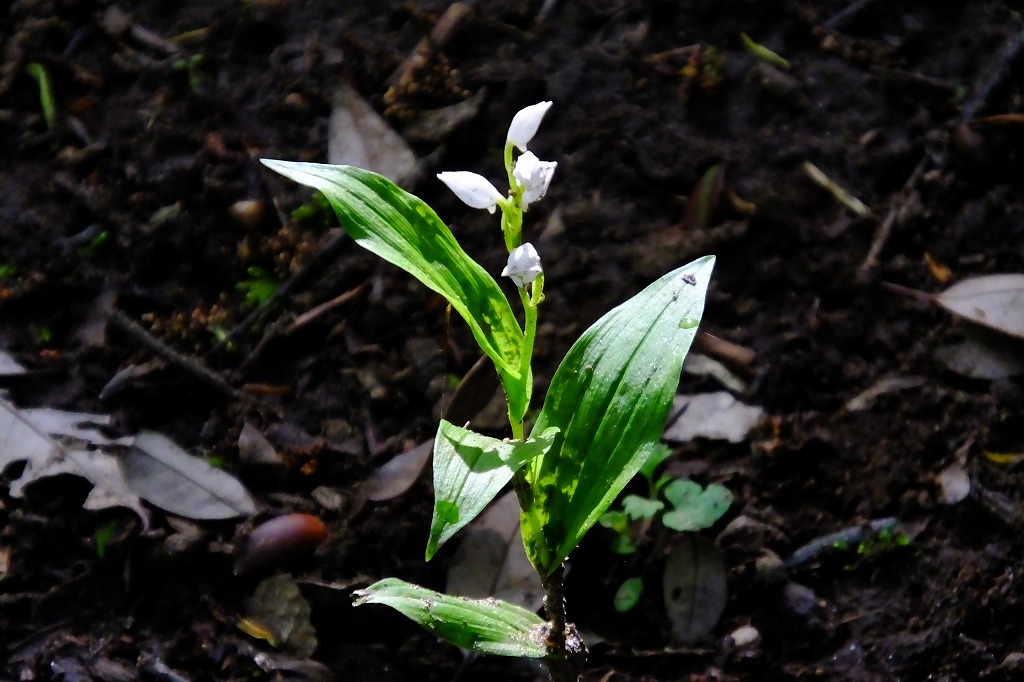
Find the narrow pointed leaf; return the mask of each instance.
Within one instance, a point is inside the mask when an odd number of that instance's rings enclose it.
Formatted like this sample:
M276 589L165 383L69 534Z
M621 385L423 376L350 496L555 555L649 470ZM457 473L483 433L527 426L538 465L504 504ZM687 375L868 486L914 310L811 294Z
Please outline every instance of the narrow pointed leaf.
M537 570L546 575L559 566L629 481L657 448L680 376L682 362L696 334L715 257L709 255L669 273L630 300L606 314L575 343L553 377L534 431L539 433L555 425L562 430L553 447L523 469L532 498L524 501L523 533L526 550Z
M262 159L265 166L299 183L319 190L327 197L346 231L361 246L414 276L427 287L445 297L466 321L479 346L495 365L508 397L513 418L522 419L529 402L532 379L522 376L520 358L524 335L508 301L493 277L465 253L449 229L428 205L382 176L356 167Z
M450 596L393 578L387 578L356 592L355 606L367 604L382 604L392 607L441 638L463 649L484 654L539 658L547 655L543 634L544 621L537 615L523 608L495 599L479 600Z
M431 559L441 545L477 516L511 479L514 473L527 462L540 456L550 448L559 430L554 427L524 441L504 441L489 437L464 429L442 419L435 441L434 462L435 507L426 552L426 560Z

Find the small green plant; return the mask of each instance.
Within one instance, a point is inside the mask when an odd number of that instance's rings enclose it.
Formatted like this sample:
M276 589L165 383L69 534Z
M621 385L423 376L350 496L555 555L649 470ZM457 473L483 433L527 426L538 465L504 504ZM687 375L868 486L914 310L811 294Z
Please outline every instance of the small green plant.
M516 605L494 599L474 600L450 596L391 577L356 592L357 604L388 604L440 637L464 649L480 653L545 658L553 680L576 680L586 649L566 613L562 589L563 562L637 472L659 451L659 443L679 380L682 363L702 314L715 257L707 256L670 272L601 318L576 341L552 377L540 411L531 426L525 423L533 392L532 356L546 280L537 250L522 238L524 213L545 195L557 164L540 160L528 147L551 103L543 102L518 111L510 125L502 157L510 191L503 195L484 177L464 170L437 175L466 205L500 214L501 233L509 256L502 274L512 280L523 323L495 278L467 254L431 208L384 177L360 168L264 159L266 167L322 192L355 242L402 269L445 298L463 318L484 354L492 361L505 394L512 438L499 440L442 420L436 435L433 456L435 503L426 551L428 561L444 543L476 517L511 481L519 502L524 549L543 584L545 618Z
M197 94L202 92L203 86L203 79L200 70L204 60L203 54L195 53L186 57L177 59L171 64L172 71L185 72L188 80L189 87L192 92Z
M617 553L627 555L636 553L644 541L650 537L651 526L660 526L672 532L691 532L705 529L713 525L727 510L732 500L732 494L723 485L711 484L703 489L695 482L666 475L656 475L659 466L672 455L671 449L661 444L640 470L648 489L646 495L631 494L623 497L620 510L607 511L599 520L601 525L614 531L612 549ZM619 612L627 612L637 605L643 590L643 579L637 576L628 578L620 585L613 603Z
M886 527L870 533L866 533L860 541L852 544L846 541L838 540L832 544L832 549L841 552L851 552L857 555L855 559L844 566L845 570L852 571L857 569L862 563L893 551L910 545L911 541L909 536L897 528Z
M104 558L108 546L117 536L119 529L119 523L116 521L110 521L98 527L94 534L94 543L96 554L100 559Z
M271 299L279 287L279 283L260 267L252 266L246 270L250 278L236 283L236 290L243 293L245 304L250 307L259 307Z
M47 70L41 63L33 62L26 65L26 73L37 82L40 105L43 116L48 128L52 130L56 123L57 107L51 80Z

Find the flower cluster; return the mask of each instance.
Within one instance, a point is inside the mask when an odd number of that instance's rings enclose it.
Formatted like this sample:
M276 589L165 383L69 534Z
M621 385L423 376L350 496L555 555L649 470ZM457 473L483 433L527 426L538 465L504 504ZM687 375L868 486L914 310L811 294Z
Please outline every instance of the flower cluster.
M502 227L510 253L508 263L501 275L511 277L520 289L533 282L542 272L539 256L532 244L519 244L522 227L522 215L530 205L544 198L558 163L541 160L527 148L552 103L545 101L524 108L514 116L506 136L505 163L510 185L508 196L503 195L490 181L478 174L466 171L441 172L436 176L448 186L457 197L472 208L483 209L493 214L500 207L502 211ZM513 149L517 149L522 153L512 162Z

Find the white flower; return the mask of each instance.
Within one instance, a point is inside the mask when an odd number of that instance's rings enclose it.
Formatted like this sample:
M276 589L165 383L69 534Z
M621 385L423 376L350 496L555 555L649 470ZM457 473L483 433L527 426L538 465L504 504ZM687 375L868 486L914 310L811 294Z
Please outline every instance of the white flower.
M531 283L543 272L540 259L535 248L529 243L525 243L510 252L507 264L500 275L510 277L518 288L522 288Z
M552 105L552 101L545 101L523 108L513 118L507 136L507 144L512 144L521 151L526 151L528 144L536 133L543 117Z
M438 179L445 183L457 197L472 208L485 209L491 213L495 212L497 203L505 197L486 179L478 174L466 171L455 171L453 172L444 172L437 174Z
M513 171L513 176L519 184L522 191L522 200L524 212L531 203L544 197L551 181L558 162L547 162L541 161L531 152L527 151L517 158Z

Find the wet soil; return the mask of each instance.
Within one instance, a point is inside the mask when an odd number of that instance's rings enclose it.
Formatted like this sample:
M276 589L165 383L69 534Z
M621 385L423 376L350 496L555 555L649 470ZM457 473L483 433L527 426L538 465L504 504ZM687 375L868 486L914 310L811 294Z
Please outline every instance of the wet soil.
M189 527L157 511L148 530L127 510L84 511L89 485L70 476L41 481L15 499L0 485L0 669L9 680L232 679L451 680L463 657L393 614L350 607L348 591L380 577L396 576L441 589L448 557L422 562L432 500L428 475L395 500L358 505L356 489L376 466L435 432L438 404L476 359L469 334L428 291L338 236L330 216L292 217L311 194L265 171L258 157L325 161L333 90L349 83L402 134L420 115L484 92L477 114L435 140L406 134L425 171L408 187L436 208L470 252L494 272L505 260L493 219L460 205L432 176L442 170L467 169L497 177L507 123L518 108L548 98L555 103L532 147L560 165L548 196L528 213L527 230L547 265L547 295L535 369L541 390L568 346L598 316L668 270L710 252L719 257L701 329L756 355L730 365L750 383L742 398L768 415L742 444L701 441L676 447L675 458L702 482L721 481L737 496L730 513L710 532L725 558L731 597L714 632L687 648L671 644L656 594L625 616L611 609L612 594L628 571L597 529L573 558L568 587L570 617L597 636L584 676L589 680L1017 680L1024 658L1020 613L1021 471L983 454L1021 451L1021 384L963 378L936 361L934 349L961 338L965 326L934 307L893 294L883 283L940 292L943 265L954 277L1024 270L1024 203L1020 199L1020 124L976 126L979 117L1017 112L1021 105L1020 8L1011 3L606 1L478 2L397 86L388 81L448 8L445 2L208 1L13 0L0 14L0 273L0 344L31 371L4 383L16 404L109 413L122 434L156 428L245 481L262 508L255 520L294 510L323 518L331 539L293 571L304 579L319 644L311 661L246 635L236 627L257 577L233 575L232 564L252 521L196 523L193 542L169 542ZM765 567L819 536L893 516L914 530L910 545L865 552L829 550L783 574ZM112 376L155 355L123 319L225 379L232 390L219 390L168 362L111 389ZM724 188L705 224L683 224L694 185L717 163L724 164ZM246 421L271 436L285 460L270 468L239 461L237 441ZM479 659L460 671L463 679L536 679L537 670L506 661ZM935 476L960 461L975 485L962 503L943 505ZM811 162L870 209L857 216L809 178L803 164ZM28 63L44 65L56 96L57 120L48 127ZM252 280L292 283L262 314L253 317ZM788 59L789 70L769 65L743 48L742 32ZM892 377L916 379L853 410L850 399ZM304 312L347 294L300 329L278 334ZM715 380L683 375L681 392L718 390ZM728 636L747 624L761 639L737 648ZM113 535L98 557L99 530Z

